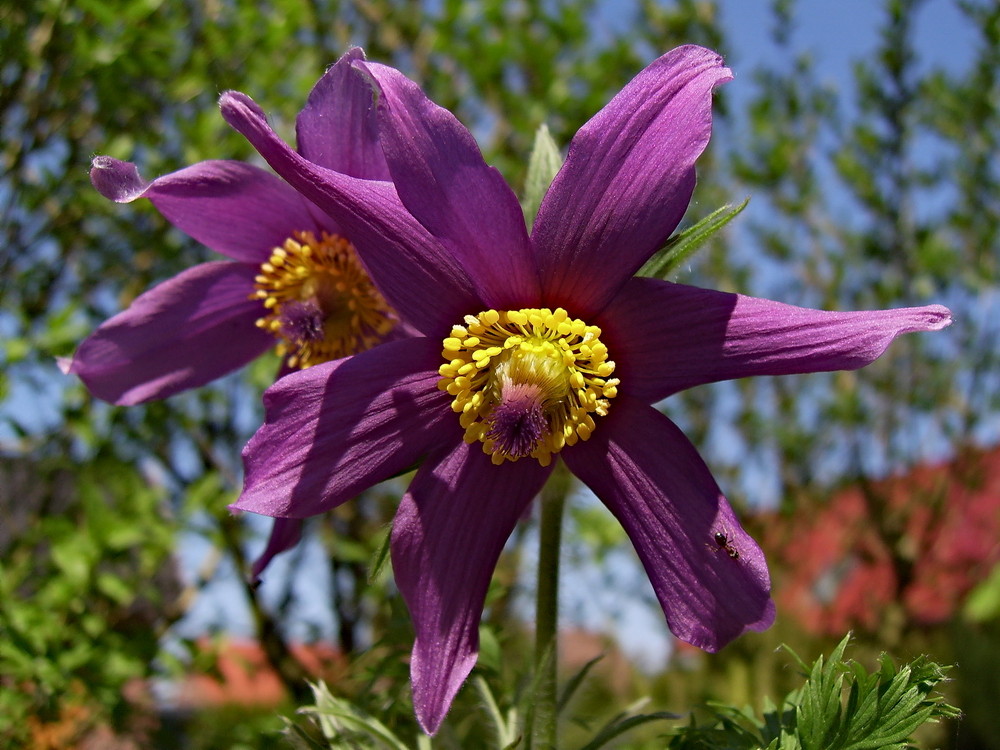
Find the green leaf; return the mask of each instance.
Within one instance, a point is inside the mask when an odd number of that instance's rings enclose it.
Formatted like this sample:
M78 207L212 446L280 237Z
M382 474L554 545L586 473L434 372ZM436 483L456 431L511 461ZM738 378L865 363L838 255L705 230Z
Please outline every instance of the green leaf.
M536 133L534 144L529 161L522 204L522 208L529 232L542 200L556 174L562 166L563 160L558 147L545 124L541 124Z
M557 715L561 714L570 700L582 683L590 671L598 662L604 658L605 654L602 653L591 659L571 677L564 688L560 697L557 703Z
M989 576L971 591L966 601L963 611L965 618L972 622L980 623L1000 618L1000 564L992 570Z
M628 731L637 727L654 721L673 720L680 719L679 715L663 711L646 714L630 715L631 708L616 716L603 727L588 744L580 750L597 750L615 738Z
M297 750L329 750L329 744L322 744L313 738L301 727L293 723L285 717L282 717L285 727L283 730L283 737Z
M891 658L882 654L877 671L871 672L861 664L843 658L850 636L841 641L828 658L820 657L809 667L786 646L804 671L805 683L789 694L778 707L767 701L762 721L749 710L741 712L726 706L714 706L715 725L691 726L675 731L669 747L677 750L700 748L766 748L770 750L904 750L916 730L923 724L957 716L959 710L943 702L942 696L934 691L945 678L946 669L922 656L897 669Z
M96 586L99 591L119 605L127 605L135 598L135 594L130 582L118 576L108 572L102 572L97 575L96 582Z
M520 734L518 730L518 715L515 709L509 710L506 717L502 714L495 698L485 679L478 675L473 678L473 684L480 696L493 725L496 736L498 748L511 748L516 747L520 740Z
M367 580L369 585L374 585L380 577L389 558L390 543L392 527L391 521L380 533L380 537L377 546L369 564L369 571Z
M796 723L804 750L875 750L881 748L903 750L915 730L924 723L952 714L956 710L944 703L939 695L930 695L935 686L944 679L945 670L921 657L898 669L887 655L881 655L879 671L872 673L856 662L845 663L842 658L848 642L846 636L824 665L822 658L817 661L802 692L802 700L796 709ZM848 690L846 705L842 699L846 680Z
M325 684L321 682L312 686L316 704L300 708L300 713L315 716L325 737L329 740L351 739L349 735L357 735L376 742L378 747L394 750L408 750L406 745L390 730L378 720L348 700L333 696Z
M502 649L498 638L492 627L482 622L479 627L479 657L477 662L480 667L497 671L501 670L502 660Z
M706 217L673 237L638 270L637 276L665 278L715 234L740 213L748 205L750 198L748 197L739 205L727 204L717 209Z

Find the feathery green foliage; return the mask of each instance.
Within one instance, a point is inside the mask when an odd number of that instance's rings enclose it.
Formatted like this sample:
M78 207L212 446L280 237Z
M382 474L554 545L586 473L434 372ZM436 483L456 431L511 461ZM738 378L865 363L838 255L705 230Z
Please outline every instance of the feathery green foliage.
M711 748L734 750L761 748L768 750L903 750L912 746L914 733L924 724L959 716L959 710L946 703L937 688L945 681L947 669L922 656L898 668L885 653L880 657L878 669L870 671L860 663L843 658L850 636L844 638L827 658L820 656L810 667L798 660L805 677L803 686L787 695L778 706L771 705L760 718L749 710L740 711L730 707L716 707L713 722L701 725L692 724L675 735L668 746L672 750L707 750Z

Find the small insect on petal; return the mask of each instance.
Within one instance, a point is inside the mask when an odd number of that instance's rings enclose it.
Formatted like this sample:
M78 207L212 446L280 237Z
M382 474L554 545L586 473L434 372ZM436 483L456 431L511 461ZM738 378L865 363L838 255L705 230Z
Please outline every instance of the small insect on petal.
M738 560L740 555L738 550L728 534L718 530L714 535L714 540L718 549L724 550L729 557L734 560Z

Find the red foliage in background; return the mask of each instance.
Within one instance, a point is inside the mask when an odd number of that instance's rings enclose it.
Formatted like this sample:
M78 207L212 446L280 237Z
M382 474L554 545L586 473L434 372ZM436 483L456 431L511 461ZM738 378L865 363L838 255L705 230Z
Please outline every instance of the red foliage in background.
M890 605L898 605L905 617L905 625L917 627L939 624L950 619L972 588L1000 562L1000 449L987 452L968 450L949 464L920 466L909 473L873 482L861 482L832 495L826 503L807 502L791 514L761 519L763 546L776 576L775 597L782 617L794 617L811 634L838 636L849 630L876 633Z

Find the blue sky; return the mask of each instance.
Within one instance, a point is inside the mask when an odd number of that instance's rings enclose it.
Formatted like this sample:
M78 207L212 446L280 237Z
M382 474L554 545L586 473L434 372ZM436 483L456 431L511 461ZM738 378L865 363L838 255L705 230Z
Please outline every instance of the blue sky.
M799 0L795 14L796 28L793 38L793 47L812 50L823 80L841 84L850 79L852 60L863 59L878 43L878 30L883 14L881 3L874 0ZM918 54L924 64L945 66L954 71L967 64L975 35L952 0L926 0L916 12L915 29ZM728 61L739 77L741 68L751 69L759 64L776 65L783 60L771 40L771 0L719 0L722 21L732 53Z

